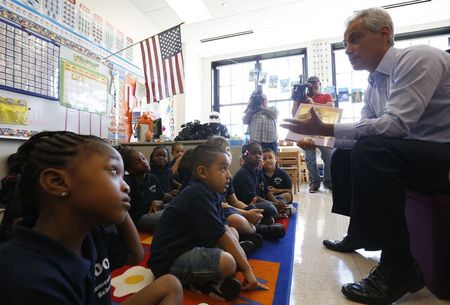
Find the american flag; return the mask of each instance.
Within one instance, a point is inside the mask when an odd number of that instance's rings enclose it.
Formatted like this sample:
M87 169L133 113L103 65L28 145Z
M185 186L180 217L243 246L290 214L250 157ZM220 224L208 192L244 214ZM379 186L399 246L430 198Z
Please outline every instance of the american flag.
M158 102L163 99L175 95L180 94L184 92L184 76L182 52L180 26L177 26L172 28L140 42L145 80L147 103L154 102Z

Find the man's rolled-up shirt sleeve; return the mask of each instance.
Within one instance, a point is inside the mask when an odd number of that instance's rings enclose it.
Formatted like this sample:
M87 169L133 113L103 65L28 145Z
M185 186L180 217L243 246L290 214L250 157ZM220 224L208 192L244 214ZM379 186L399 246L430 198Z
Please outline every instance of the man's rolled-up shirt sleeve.
M391 87L386 89L387 93L387 100L382 116L376 117L362 118L358 123L339 123L334 126L336 141L335 148L351 139L356 140L365 136L371 136L382 135L387 137L400 138L404 138L410 136L410 131L414 126L422 115L429 103L440 81L443 67L441 63L437 60L430 59L427 54L414 52L404 52L397 61L390 76L394 81L385 85Z

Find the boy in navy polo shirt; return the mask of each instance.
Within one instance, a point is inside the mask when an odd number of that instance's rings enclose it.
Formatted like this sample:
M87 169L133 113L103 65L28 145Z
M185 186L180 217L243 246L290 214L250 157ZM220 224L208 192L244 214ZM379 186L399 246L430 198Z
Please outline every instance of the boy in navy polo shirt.
M275 195L276 198L285 201L288 205L287 214L292 215L297 210L292 205L293 198L292 191L292 183L290 178L288 174L282 169L277 166L276 161L276 156L273 150L267 148L263 150L263 172L265 180L268 186L269 192Z
M242 289L266 288L258 282L238 241L238 236L226 224L221 205L221 195L227 188L230 179L229 166L231 162L227 155L226 151L219 147L210 145L199 145L192 152L192 180L170 203L166 208L155 231L151 247L151 254L148 265L157 278L165 274L173 274L180 280L182 284L189 288L222 300L230 301L240 295L241 285L234 276L237 270L243 273L244 279Z
M272 193L268 191L268 187L260 167L262 156L261 146L255 142L248 142L242 148L242 154L243 164L233 178L233 185L235 193L238 199L246 204L250 204L255 197L257 198L255 205L256 207L264 209L263 216L263 222L269 222L271 217L279 218L286 217L285 214L287 208L284 202L277 199ZM270 206L275 207L275 214L268 209ZM267 206L268 201L272 205Z

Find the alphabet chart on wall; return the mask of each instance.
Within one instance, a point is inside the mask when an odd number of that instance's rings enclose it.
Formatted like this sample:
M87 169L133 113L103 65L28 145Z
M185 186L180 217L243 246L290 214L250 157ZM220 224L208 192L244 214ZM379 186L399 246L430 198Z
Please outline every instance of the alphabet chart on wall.
M0 19L0 88L27 94L57 100L59 97L58 85L59 77L59 47L50 41L37 36L14 25Z

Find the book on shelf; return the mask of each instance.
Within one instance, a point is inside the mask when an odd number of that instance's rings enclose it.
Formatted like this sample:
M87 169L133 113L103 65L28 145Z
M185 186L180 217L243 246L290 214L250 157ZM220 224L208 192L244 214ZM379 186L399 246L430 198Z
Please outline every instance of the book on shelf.
M299 107L294 118L300 120L304 120L312 118L309 112L312 106L319 117L324 123L335 124L339 122L342 116L343 109L326 106L311 104L302 103ZM286 137L286 140L297 142L301 140L312 139L317 146L332 147L334 146L335 138L333 137L318 136L304 135L289 131Z

